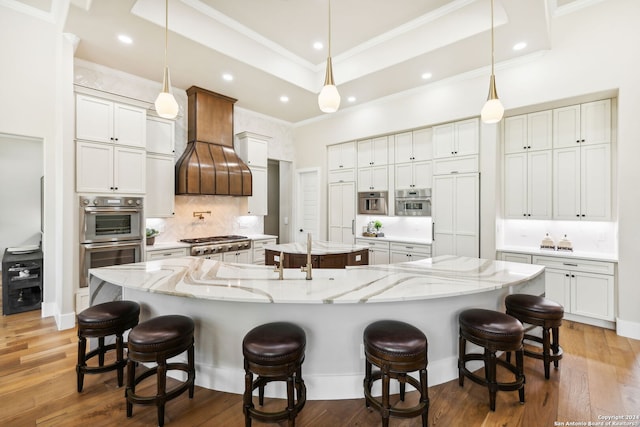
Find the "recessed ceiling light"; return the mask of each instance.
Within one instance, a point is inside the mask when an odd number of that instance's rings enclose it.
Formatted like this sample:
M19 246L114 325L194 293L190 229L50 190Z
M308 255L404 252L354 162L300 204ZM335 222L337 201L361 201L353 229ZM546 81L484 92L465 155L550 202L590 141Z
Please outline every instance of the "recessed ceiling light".
M421 75L422 79L427 80L431 78L432 77L432 73L426 72Z
M313 48L317 50L319 50L323 49L323 43L318 41L313 43Z
M349 96L347 99L348 102L352 103L356 101L356 97L354 96Z
M285 95L284 95L280 97L280 101L284 103L287 103L289 101L289 97Z
M132 38L126 35L122 34L121 34L117 36L117 37L119 41L125 44L132 44L133 42Z
M222 78L226 81L233 81L234 78L233 75L232 75L228 73L224 73L222 76Z
M513 46L513 50L520 50L524 49L527 45L527 43L525 42L519 42Z

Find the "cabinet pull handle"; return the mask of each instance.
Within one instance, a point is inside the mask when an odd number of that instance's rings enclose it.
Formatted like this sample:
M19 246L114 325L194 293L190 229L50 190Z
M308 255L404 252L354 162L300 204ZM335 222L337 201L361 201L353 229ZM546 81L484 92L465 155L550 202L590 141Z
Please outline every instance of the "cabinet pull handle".
M578 266L578 264L570 263L563 263L563 265L567 266L571 266L576 267Z
M435 222L432 222L432 241L435 241Z

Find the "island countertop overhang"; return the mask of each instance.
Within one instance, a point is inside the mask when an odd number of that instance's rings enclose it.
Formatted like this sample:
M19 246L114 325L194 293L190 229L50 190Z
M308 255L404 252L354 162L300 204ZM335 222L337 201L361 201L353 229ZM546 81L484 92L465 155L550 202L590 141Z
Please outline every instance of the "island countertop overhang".
M108 283L141 291L194 298L223 301L290 304L354 304L434 299L485 292L528 282L543 273L544 266L452 256L442 256L434 258L398 264L352 267L345 269L333 269L313 270L313 280L305 280L305 273L295 269L284 269L284 280L278 280L278 274L272 267L220 262L196 257L186 257L91 269L90 274Z

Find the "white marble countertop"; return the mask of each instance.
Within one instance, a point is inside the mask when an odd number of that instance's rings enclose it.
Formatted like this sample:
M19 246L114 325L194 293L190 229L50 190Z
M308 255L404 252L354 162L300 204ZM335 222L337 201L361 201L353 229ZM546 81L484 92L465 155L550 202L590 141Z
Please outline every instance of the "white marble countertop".
M554 257L573 258L598 261L613 262L618 262L618 258L616 254L595 252L554 250L531 247L504 246L496 250L502 252L510 252L534 255Z
M96 278L115 285L147 292L223 301L274 303L340 304L388 302L431 299L480 293L526 282L544 272L544 266L452 256L442 256L431 259L388 265L350 267L346 269L313 269L313 280L305 280L305 273L297 269L284 269L284 280L278 280L278 274L271 266L226 263L197 257L186 257L90 269L89 273Z
M369 249L363 245L347 244L337 242L321 241L312 241L311 255L318 255L335 254L348 253L366 250ZM307 254L307 248L306 243L287 243L285 244L268 244L263 247L267 250L270 250L278 252L282 252L290 254Z
M192 245L187 243L181 242L157 242L152 245L147 245L145 248L146 251L163 250L173 249L178 248L188 248Z

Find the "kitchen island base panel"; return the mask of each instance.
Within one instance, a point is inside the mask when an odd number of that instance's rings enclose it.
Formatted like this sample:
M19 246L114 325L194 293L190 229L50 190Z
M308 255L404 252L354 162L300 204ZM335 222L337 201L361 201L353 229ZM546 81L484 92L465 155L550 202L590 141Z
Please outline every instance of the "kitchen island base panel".
M463 310L476 307L504 311L504 297L511 292L541 294L544 289L544 275L539 275L528 282L483 292L441 298L360 304L338 304L254 303L212 300L169 295L113 285L92 275L91 282L92 304L102 302L100 294L137 301L141 303L141 321L158 315L181 314L192 317L196 324L195 334L196 348L196 385L220 391L242 394L244 387L242 337L254 327L264 323L284 320L299 324L307 333L307 347L304 372L308 400L324 400L363 398L362 381L364 377L364 355L362 349L362 333L367 325L383 318L403 321L414 325L429 337L429 385L437 385L457 378L457 339L458 333L457 316ZM267 397L285 398L285 388L275 384L265 390ZM373 389L373 395L380 395L380 390Z

